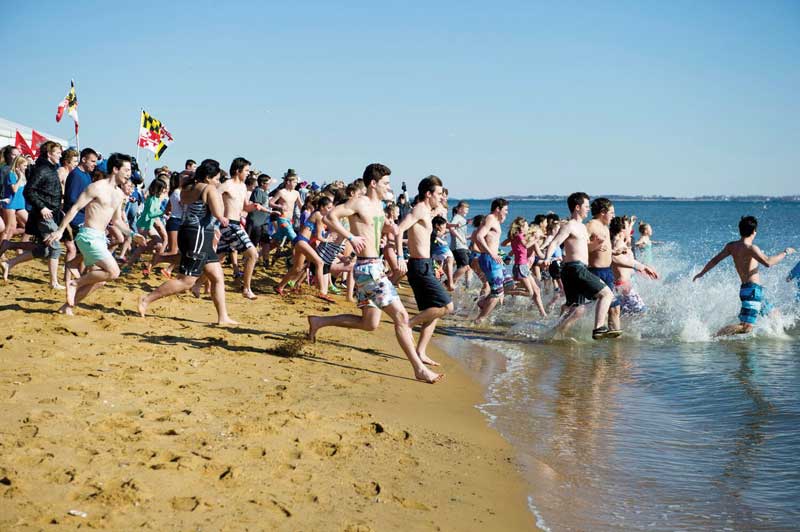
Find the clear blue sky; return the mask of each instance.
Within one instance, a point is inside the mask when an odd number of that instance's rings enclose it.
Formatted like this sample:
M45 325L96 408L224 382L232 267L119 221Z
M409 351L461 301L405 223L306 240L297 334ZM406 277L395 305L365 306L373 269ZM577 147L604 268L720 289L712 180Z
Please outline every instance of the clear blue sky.
M225 165L241 154L275 177L291 166L302 176L317 179L359 177L366 163L380 161L391 167L396 190L404 178L414 189L418 180L431 172L442 177L454 197L488 197L504 194L563 194L571 192L688 195L728 193L798 194L800 186L800 1L609 1L588 2L327 2L128 2L125 8L110 2L20 2L2 10L0 41L4 50L0 116L69 138L72 121L54 122L56 107L74 77L78 90L82 145L102 151L134 152L140 107L162 120L176 139L162 160L176 169L188 158L214 157Z

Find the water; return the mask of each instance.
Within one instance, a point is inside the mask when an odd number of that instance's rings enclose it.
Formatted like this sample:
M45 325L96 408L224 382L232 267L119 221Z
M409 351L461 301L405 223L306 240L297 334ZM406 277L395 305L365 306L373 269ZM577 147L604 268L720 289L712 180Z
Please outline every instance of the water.
M516 298L494 313L490 327L470 328L465 317L475 315L473 293L457 293L457 314L442 330L441 344L487 385L487 401L479 408L517 450L530 484L530 506L543 530L799 530L800 519L800 376L799 309L793 285L784 279L799 257L795 255L761 274L768 298L781 315L761 319L753 333L727 340L711 339L714 331L737 320L739 283L730 258L695 284L690 279L727 241L738 238L736 225L741 214L757 215L761 227L755 242L769 255L800 243L800 205L791 203L685 202L618 202L618 214L633 214L654 226L654 240L667 242L654 249L654 264L664 278L654 282L638 276L634 283L650 308L644 316L622 320L626 332L621 340L592 342L590 321L585 318L571 333L576 340L545 341L554 318L542 321L526 299ZM553 211L565 216L566 203L512 202L508 222L519 214L531 220L535 213ZM471 215L488 212L488 202L472 201Z

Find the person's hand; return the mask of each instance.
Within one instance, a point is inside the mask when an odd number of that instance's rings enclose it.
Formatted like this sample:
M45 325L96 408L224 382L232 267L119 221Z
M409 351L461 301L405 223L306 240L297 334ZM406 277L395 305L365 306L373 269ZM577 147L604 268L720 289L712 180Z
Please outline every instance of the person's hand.
M45 246L50 246L54 242L56 242L60 240L63 234L63 230L57 230L51 233L50 233L45 237L43 242ZM51 215L52 218L52 212Z
M791 247L787 247L784 251L787 256L795 253L796 251L795 249Z
M644 265L642 271L651 279L655 280L659 279L659 275L656 270L650 267L651 266Z
M221 227L228 227L229 223L229 219L225 217L223 217L219 219L219 220Z
M52 211L48 208L47 209L46 207L40 210L41 215L44 220L52 220L53 216L53 215Z
M491 253L491 256L494 261L499 264L502 264L502 259L499 255L495 253Z
M693 281L693 282L699 279L702 276L699 272L698 274L694 276Z
M356 253L361 253L366 247L366 238L361 236L354 236L349 240L352 246Z
M404 258L398 258L398 266L396 270L399 274L404 275L407 273L407 266L406 262Z

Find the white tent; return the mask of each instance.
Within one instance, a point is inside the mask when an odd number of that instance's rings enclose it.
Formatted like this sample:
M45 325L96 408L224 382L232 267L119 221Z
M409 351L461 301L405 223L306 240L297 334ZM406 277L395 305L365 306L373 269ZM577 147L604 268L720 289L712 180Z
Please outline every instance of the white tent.
M16 140L16 131L19 131L24 138L26 142L30 145L32 141L32 128L0 117L0 148L10 144L15 144ZM69 141L37 129L37 132L48 139L58 142L65 148L69 146Z

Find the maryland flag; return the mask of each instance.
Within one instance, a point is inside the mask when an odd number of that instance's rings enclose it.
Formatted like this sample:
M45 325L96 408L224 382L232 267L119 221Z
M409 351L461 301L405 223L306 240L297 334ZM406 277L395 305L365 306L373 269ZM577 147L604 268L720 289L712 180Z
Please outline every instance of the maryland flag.
M158 160L165 150L174 140L170 133L166 130L162 123L144 111L141 112L140 130L138 142L138 146L152 151L155 155L155 159Z
M78 134L79 124L77 108L78 104L74 84L74 80L71 80L71 90L58 106L56 117L56 122L60 122L66 109L68 114L73 118L74 122L76 135Z

